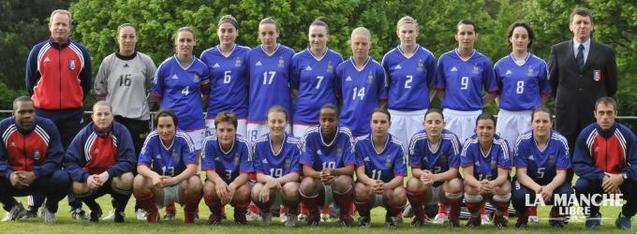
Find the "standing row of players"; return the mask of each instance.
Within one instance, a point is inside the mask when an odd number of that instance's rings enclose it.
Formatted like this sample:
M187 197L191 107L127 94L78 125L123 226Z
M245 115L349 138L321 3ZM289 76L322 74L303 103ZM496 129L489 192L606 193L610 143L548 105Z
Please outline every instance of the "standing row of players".
M0 162L0 198L11 220L19 219L26 211L12 196L34 194L46 196L47 202L42 215L45 221L54 222L58 203L67 192L67 187L97 215L101 210L95 199L107 193L112 194L117 213L115 220L123 223L123 211L132 192L141 206L146 210L148 223L158 222L158 208L176 202L184 205L185 223L193 223L199 202L203 198L212 213L207 221L212 225L221 222L221 210L227 203L235 207L234 220L238 223L246 223L246 210L250 200L259 206L263 225L272 223L271 207L282 205L288 208L286 226L297 226L298 204L302 201L309 210L308 225L319 225L319 207L334 203L339 208L339 221L346 226L354 225L348 209L354 203L360 216L358 226L370 226L370 209L381 205L387 209L386 226L396 228L398 214L408 199L417 214L411 223L417 227L425 223L424 204L438 201L449 207L450 226L459 226L460 205L464 202L471 214L467 226L480 226L479 209L485 200L490 200L496 207L494 225L505 228L510 199L520 215L516 227L526 226L527 201L537 195L555 203L554 196L573 193L565 172L572 167L565 138L551 129L550 111L544 107L534 108L532 115L533 130L520 136L511 151L507 142L495 134L496 119L489 113L480 114L475 124L475 133L462 146L455 134L445 129L443 113L435 109L429 109L424 118L424 128L410 138L407 161L401 142L388 132L392 122L390 112L380 108L373 110L369 125L372 131L354 140L348 128L340 127L337 108L329 104L321 108L318 126L308 129L303 140L291 136L284 131L288 121L287 112L280 106L271 107L265 115L269 132L251 143L237 133L237 119L232 112L221 112L216 118L215 134L205 138L200 167L207 174L204 184L197 173L199 161L193 142L187 134L177 128L179 120L171 110L160 110L156 117L156 128L147 138L137 161L130 134L123 125L114 121L111 108L107 102L97 102L93 108L92 123L82 129L64 154L57 130L50 120L35 116L32 101L26 97L15 99L13 116L0 122L4 142ZM622 193L627 201L616 221L618 228L631 228L631 218L637 211L633 197L636 171L632 165L637 162L636 137L629 129L615 122L616 104L611 97L597 100L595 116L598 122L587 127L579 137L572 163L579 178L575 186L578 194ZM550 225L560 227L565 225L564 214L553 206ZM586 223L587 227L600 226L599 207L591 207L592 212ZM412 176L404 186L408 163L412 168ZM512 183L509 173L514 164L518 170ZM606 147L605 155L591 150L602 146ZM132 174L136 161L137 175ZM250 173L257 176L250 182ZM461 178L458 167L463 167Z

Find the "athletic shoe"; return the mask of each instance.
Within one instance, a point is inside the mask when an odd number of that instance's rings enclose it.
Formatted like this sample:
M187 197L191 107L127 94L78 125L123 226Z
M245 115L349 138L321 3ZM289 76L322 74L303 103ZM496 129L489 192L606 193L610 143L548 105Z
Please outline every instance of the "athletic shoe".
M29 219L36 218L38 217L37 210L36 208L32 207L28 208L26 210L25 216L20 219Z
M12 221L20 219L25 216L27 211L26 210L21 203L16 203L9 212L6 213L5 216L2 221L5 222Z
M55 213L50 212L47 207L43 207L41 212L41 216L44 222L49 224L51 223L55 223L56 219Z
M322 214L320 215L312 215L306 216L306 221L307 225L312 226L318 226L321 219ZM300 217L299 220L300 221L301 221ZM300 214L299 217L301 216Z
M208 219L208 222L206 222L210 225L217 225L221 223L222 219L223 218L219 215L213 214L211 214Z
M539 224L539 220L538 216L529 216L528 219L528 224L531 225L535 225Z
M565 219L560 214L559 216L558 208L554 206L554 207L551 208L549 215L549 225L552 227L559 228L563 228L565 225Z
M254 221L261 220L261 218L259 214L253 212L248 210L248 212L246 214L246 220L249 221Z
M146 221L146 212L142 209L137 209L135 213L136 219L139 221Z
M98 222L100 218L103 214L101 209L97 208L99 209L93 210L92 209L90 213L90 217L89 221L92 222Z
M289 213L286 215L287 217L285 224L286 227L295 227L298 220L298 215L296 214L291 214Z
M507 226L508 220L507 218L501 215L495 215L493 221L495 226L500 229L503 228L505 228Z
M146 212L146 219L147 223L157 223L159 219L159 213L156 207L153 207L152 209Z
M270 226L272 223L272 213L270 212L267 213L261 212L260 217L261 215L261 222L262 226Z
M116 210L112 209L108 212L108 214L101 219L104 221L113 221L115 218L115 211Z
M349 215L342 215L344 216L340 216L338 221L336 222L340 225L343 226L348 227L352 226L353 222L353 218Z
M591 216L586 218L585 227L588 229L594 229L598 228L601 224L601 214L599 213L595 216Z
M175 220L176 214L174 211L169 211L168 213L167 211L163 218L164 220L168 220L170 221Z
M448 215L445 213L437 213L432 222L433 224L437 224L441 225L448 221Z
M631 217L627 217L625 216L620 212L615 222L616 227L622 230L632 230L632 219Z
M467 222L466 225L468 227L479 227L481 224L481 218L476 216L477 217L470 217Z
M490 224L491 221L490 220L489 216L486 214L482 214L480 217L481 223L482 225L486 225Z
M425 223L425 218L414 217L411 223L411 227L420 227L424 225Z
M114 222L117 223L123 223L125 219L125 213L123 212L115 212L114 218Z
M321 212L320 217L321 222L330 222L331 220L329 213L322 213Z
M247 224L248 222L246 218L246 212L247 212L246 208L235 208L234 211L234 222L238 224ZM222 218L223 220L223 217Z
M303 214L299 214L298 217L298 221L306 221L308 217L307 215Z
M359 221L358 219L359 225L357 226L361 227L365 227L366 228L371 226L371 220L370 216L360 216Z
M410 206L412 205L407 205L403 211L402 214L403 217L407 218L414 217L414 215L415 215L412 207Z
M89 218L85 211L80 208L76 208L76 209L71 210L71 217L76 220L89 220Z
M398 218L394 216L387 216L386 214L386 220L385 227L391 229L396 229L398 226Z

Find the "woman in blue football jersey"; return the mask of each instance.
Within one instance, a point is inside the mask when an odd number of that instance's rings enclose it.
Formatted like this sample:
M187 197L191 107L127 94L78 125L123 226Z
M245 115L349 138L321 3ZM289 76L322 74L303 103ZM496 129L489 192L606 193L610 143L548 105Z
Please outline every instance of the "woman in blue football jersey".
M302 143L300 139L290 136L284 131L288 124L288 115L284 108L280 106L272 106L267 113L267 125L269 129L268 133L256 139L253 144L254 168L257 174L255 183L251 190L252 201L260 208L262 221L262 225L271 225L272 221L271 207L283 205L287 208L287 217L286 226L296 226L298 214L298 205L300 201L299 190L299 180L301 171L299 160Z

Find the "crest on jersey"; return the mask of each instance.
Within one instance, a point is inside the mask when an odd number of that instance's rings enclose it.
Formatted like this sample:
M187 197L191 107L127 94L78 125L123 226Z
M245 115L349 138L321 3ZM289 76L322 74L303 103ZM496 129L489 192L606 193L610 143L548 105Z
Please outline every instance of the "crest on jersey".
M549 158L548 162L550 163L548 164L554 164L555 162L555 155L550 155Z
M70 70L75 70L75 61L71 59L68 60L68 65Z
M327 72L330 73L333 71L333 66L331 62L332 61L329 61L327 67Z
M237 67L241 66L242 63L240 58L238 56L237 59L235 61L235 67Z
M34 150L33 153L33 158L35 161L39 161L41 157L41 155L39 151L40 150Z
M419 59L417 65L417 71L423 71L424 67L424 63L422 59Z
M193 82L195 83L199 83L200 81L200 79L198 75L196 74L194 74L193 77Z
M174 162L179 161L180 157L180 156L177 152L173 151L171 157L173 161Z
M473 72L472 70L473 74L478 74L479 72L479 67L475 64L474 63Z
M532 76L534 72L533 68L530 66L529 66L527 71L527 75L530 76Z
M392 162L391 157L387 156L385 159L385 166L389 168L390 166L391 168Z
M445 165L449 164L448 163L448 159L447 155L443 154L442 153L439 159L440 164Z
M336 155L337 157L341 157L342 155L342 148L341 147L337 147L336 150Z
M491 161L491 168L492 170L496 168L496 163L495 156Z
M278 67L283 68L285 66L285 62L283 58L281 56L278 61Z
M369 71L367 79L368 84L371 84L373 80L373 76L371 71L370 73Z
M234 162L233 160L234 165L238 165L240 160L239 156L236 154L234 156Z
M284 165L285 168L289 168L291 163L289 158L285 160Z

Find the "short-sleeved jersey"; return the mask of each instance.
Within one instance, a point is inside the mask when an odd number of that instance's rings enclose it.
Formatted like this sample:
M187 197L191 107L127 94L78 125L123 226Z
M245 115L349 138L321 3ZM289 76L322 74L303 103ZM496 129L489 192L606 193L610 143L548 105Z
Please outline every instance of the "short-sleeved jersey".
M429 87L433 86L435 77L434 75L436 62L433 53L417 44L415 53L409 57L406 56L399 46L391 50L385 54L382 61L382 65L387 74L389 88L388 89L388 108L393 110L406 111L411 111L429 109Z
M371 114L375 108L379 105L379 101L386 99L386 94L387 82L385 72L381 65L369 56L361 70L357 69L352 58L346 60L338 66L336 70L338 81L338 90L337 94L343 99L340 116L340 124L350 129L355 137L361 136L370 132L370 126Z
M357 166L364 166L365 174L370 178L374 180L380 180L387 183L397 176L406 176L407 174L406 161L401 142L395 137L389 134L384 148L381 152L377 152L374 147L371 134L357 138L355 145L355 153L357 162Z
M470 58L464 60L458 53L455 49L440 56L436 70L435 88L444 90L444 94L442 102L442 107L463 111L471 111L483 109L484 103L482 98L483 90L494 92L498 91L497 83L494 76L493 66L489 58L479 52L474 51Z
M268 175L275 178L279 178L290 173L300 173L301 171L299 162L302 143L300 139L285 134L281 150L275 154L272 147L269 133L268 133L255 140L253 144L254 168L257 173Z
M171 145L166 146L160 138L159 133L155 130L148 135L141 150L137 165L146 165L152 170L160 175L173 177L182 173L188 164L198 164L198 160L195 151L194 144L188 135L184 132L178 129Z
M329 103L336 105L336 88L337 84L336 76L336 68L343 60L342 56L329 48L321 57L316 57L311 53L310 49L306 49L294 55L292 59L292 87L299 90L296 99L296 108L293 117L293 123L318 124L319 111L322 106Z
M201 169L204 171L213 170L227 183L231 183L241 173L249 173L254 171L252 159L252 155L250 153L250 146L246 138L237 135L231 147L227 152L223 150L218 140L216 134L205 138L203 149L203 154L201 162Z
M149 120L150 118L149 106L146 97L157 68L151 58L147 55L140 52L136 52L130 56L124 56L117 53L111 54L104 58L99 68L94 84L95 95L106 100L112 107L112 114L132 119Z
M248 52L247 57L249 72L249 108L248 121L254 123L263 123L266 119L268 109L275 105L280 105L289 113L291 113L291 105L290 88L291 82L290 78L291 62L294 51L289 47L279 44L272 54L267 54L260 45Z
M465 141L461 154L461 166L463 167L474 166L473 171L474 171L473 176L478 180L493 180L497 178L498 174L498 168L510 170L512 166L512 161L508 144L505 139L501 138L497 135L494 138L491 144L490 148L486 154L482 152L480 144L476 135L474 135Z
M322 134L320 127L316 126L308 129L304 137L304 145L301 156L300 163L305 166L309 166L318 171L325 169L341 168L350 165L356 165L356 162L353 150L353 139L348 128L340 127L338 128L334 138L331 142L326 142Z
M232 111L240 118L246 118L248 114L248 82L246 57L251 48L239 45L235 45L231 52L228 56L224 56L221 52L219 46L212 47L202 52L200 58L207 66L211 76L210 81L210 94L207 105L207 119L214 119L217 113L224 111Z
M541 95L550 95L551 91L547 76L547 66L545 61L530 53L525 59L523 64L517 64L512 55L505 56L497 62L494 67L496 78L500 92L500 108L503 109L513 111L530 110L542 104Z
M539 149L533 135L533 131L530 131L519 136L515 144L514 153L514 164L516 168L527 168L527 175L540 184L547 184L551 182L556 175L556 170L568 170L571 166L568 144L566 138L560 134L554 131L551 131L549 140L544 150Z
M409 165L413 168L419 168L424 170L428 170L435 174L444 172L454 167L456 168L460 166L460 144L457 136L445 128L441 135L441 139L437 146L430 145L430 139L427 135L426 130L421 130L411 137L409 145Z
M188 131L200 129L204 128L204 120L201 95L209 93L209 72L207 67L202 61L193 57L192 63L185 67L182 67L176 56L172 56L160 64L154 78L152 88L152 94L160 97L160 107L173 110L178 118L178 128Z

